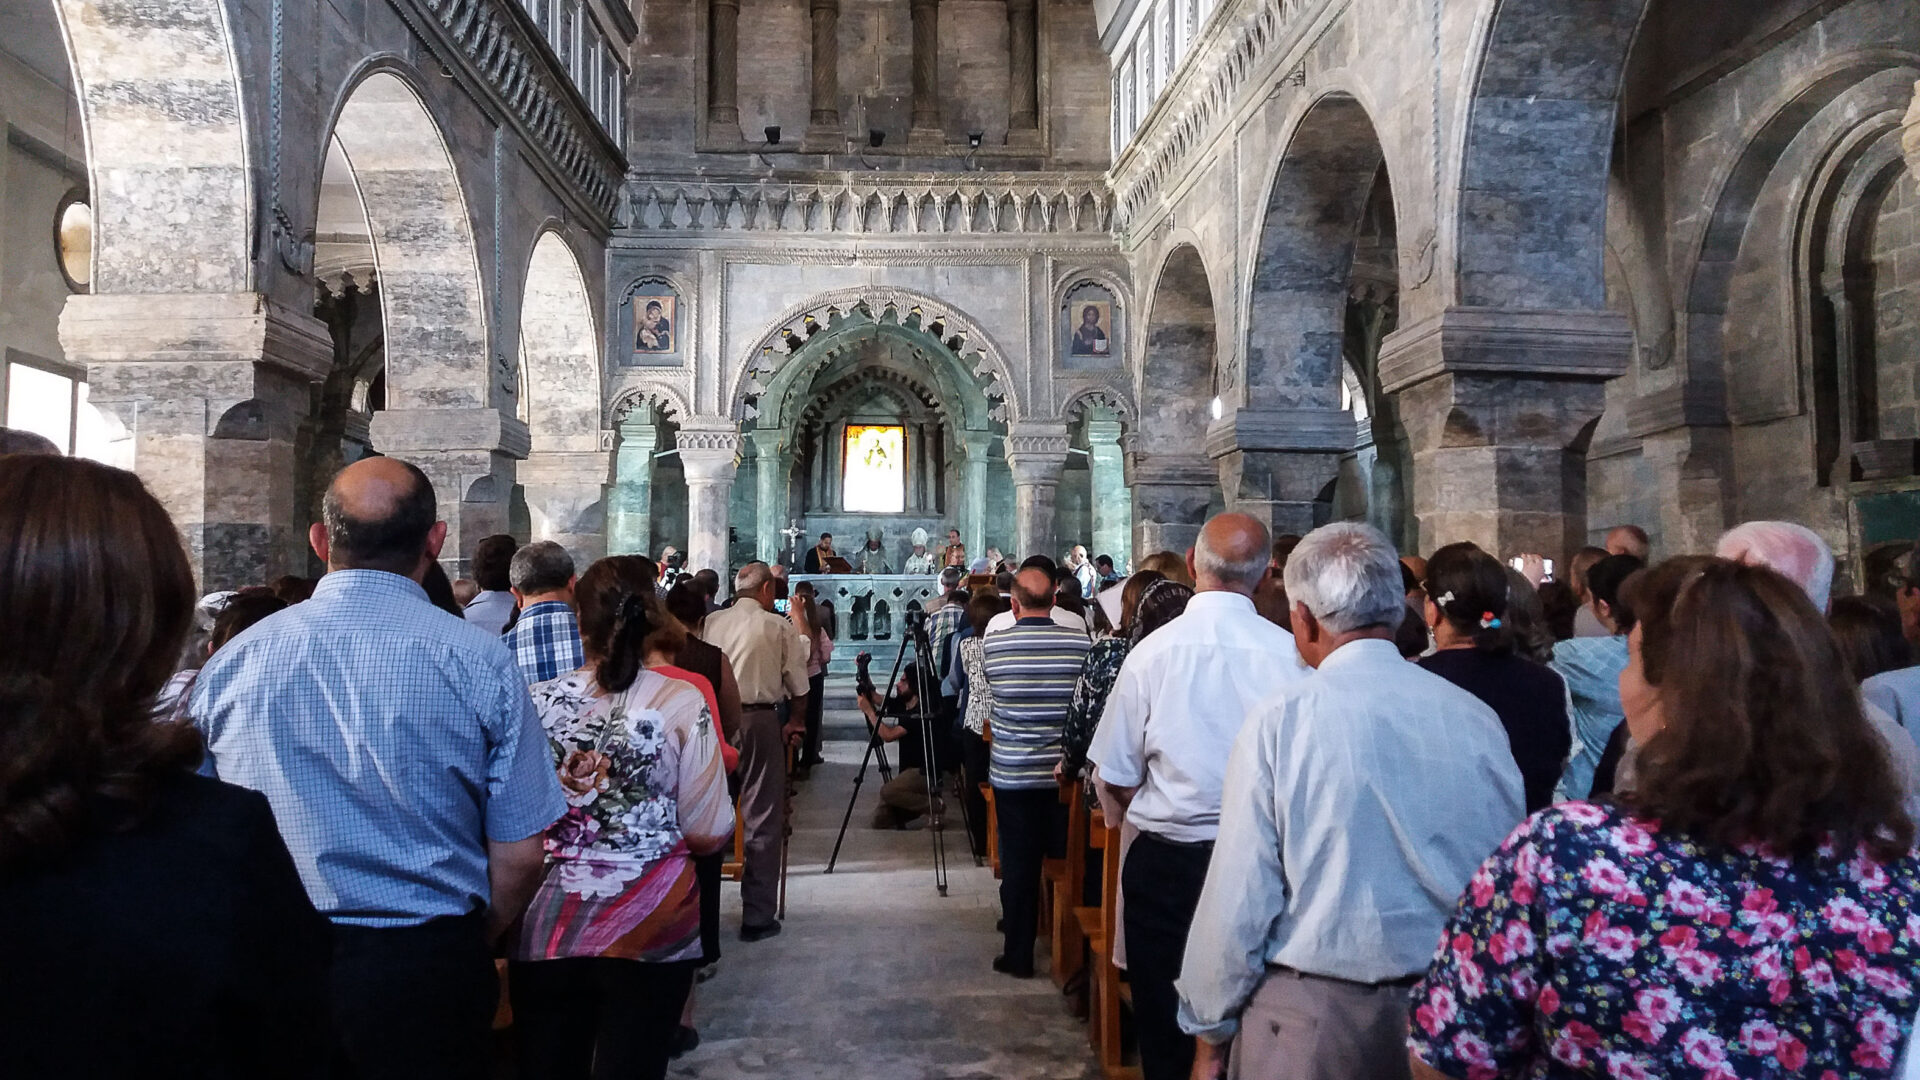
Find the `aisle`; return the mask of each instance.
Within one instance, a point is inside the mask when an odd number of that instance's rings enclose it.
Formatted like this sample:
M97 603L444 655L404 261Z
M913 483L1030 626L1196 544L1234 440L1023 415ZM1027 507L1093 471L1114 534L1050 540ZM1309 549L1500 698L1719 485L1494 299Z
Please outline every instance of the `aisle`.
M933 887L930 837L923 831L875 831L866 826L877 799L878 775L870 770L835 874L822 874L849 793L861 743L828 742L828 762L800 787L791 855L787 920L782 935L753 945L738 941L739 888L729 883L723 908L723 958L717 975L698 988L702 1045L675 1063L671 1076L688 1080L763 1078L788 1080L1082 1080L1097 1076L1082 1025L1073 1019L1045 970L1033 980L1015 980L989 971L997 948L997 883L988 869L974 867L955 812L950 839L950 896L942 899Z

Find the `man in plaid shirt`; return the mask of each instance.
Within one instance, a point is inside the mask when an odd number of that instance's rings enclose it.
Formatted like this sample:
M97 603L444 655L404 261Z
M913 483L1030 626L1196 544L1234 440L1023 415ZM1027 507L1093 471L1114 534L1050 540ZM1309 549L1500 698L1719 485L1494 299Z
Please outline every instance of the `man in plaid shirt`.
M935 674L941 678L947 675L949 644L952 638L966 622L966 593L959 591L965 572L956 567L947 567L940 574L941 601L929 614L927 626Z
M576 578L573 560L564 547L552 541L537 541L519 549L513 556L510 569L512 592L520 606L520 617L504 639L529 684L551 680L578 669L585 661L572 602Z

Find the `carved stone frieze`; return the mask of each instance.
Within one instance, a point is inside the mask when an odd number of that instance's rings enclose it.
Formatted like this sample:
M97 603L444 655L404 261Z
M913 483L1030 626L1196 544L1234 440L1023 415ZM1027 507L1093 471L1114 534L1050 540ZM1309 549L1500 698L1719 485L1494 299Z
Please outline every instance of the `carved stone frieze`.
M1112 223L1112 200L1101 175L981 174L951 175L891 175L881 178L774 179L752 182L699 179L630 178L623 194L620 223L633 232L756 232L863 235L934 234L1065 234L1106 235Z
M625 161L560 73L550 68L536 36L512 0L410 0L429 13L443 36L460 50L467 62L484 78L534 146L545 153L554 167L575 185L578 195L609 220L615 213Z

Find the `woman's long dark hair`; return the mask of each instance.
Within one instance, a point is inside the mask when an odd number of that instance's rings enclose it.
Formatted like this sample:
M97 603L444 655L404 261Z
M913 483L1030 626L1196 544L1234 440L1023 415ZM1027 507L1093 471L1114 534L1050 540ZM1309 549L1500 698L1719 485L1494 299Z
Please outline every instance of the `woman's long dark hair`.
M1452 629L1471 638L1475 650L1502 654L1513 650L1513 632L1508 624L1509 582L1505 566L1472 543L1462 542L1443 546L1429 558L1423 589Z
M1639 624L1641 662L1646 681L1656 692L1665 726L1639 749L1636 782L1620 799L1638 813L1721 844L1759 844L1782 854L1804 856L1830 840L1843 855L1863 843L1883 861L1909 852L1915 828L1902 806L1903 793L1884 744L1864 716L1856 688L1829 627L1801 588L1770 569L1700 556L1671 559L1628 583L1625 596Z
M595 561L579 579L575 592L583 649L594 670L595 683L607 693L620 693L631 687L642 667L650 645L675 650L685 634L679 623L666 613L655 591L656 578L652 561L639 556L612 556ZM661 640L670 634L672 641Z
M96 831L128 828L142 818L163 778L192 767L202 753L199 734L188 726L154 722L154 699L173 671L190 628L195 597L194 578L178 534L167 513L134 474L77 458L15 455L0 460L0 641L0 830L0 871L57 858Z

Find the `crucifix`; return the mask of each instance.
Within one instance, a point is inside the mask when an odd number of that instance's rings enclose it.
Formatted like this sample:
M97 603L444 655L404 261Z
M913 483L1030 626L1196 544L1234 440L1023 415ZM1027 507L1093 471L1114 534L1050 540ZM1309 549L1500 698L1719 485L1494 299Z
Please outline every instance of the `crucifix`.
M799 561L798 540L805 532L799 527L797 519L790 519L789 527L779 532L786 540L786 551L791 553L790 557L797 566Z

